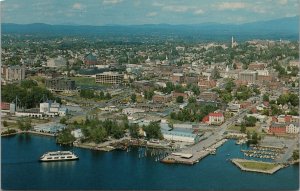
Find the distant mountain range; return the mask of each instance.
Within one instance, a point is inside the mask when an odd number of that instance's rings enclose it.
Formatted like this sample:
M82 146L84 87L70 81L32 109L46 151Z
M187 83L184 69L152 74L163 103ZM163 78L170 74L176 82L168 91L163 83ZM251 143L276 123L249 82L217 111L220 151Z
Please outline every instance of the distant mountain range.
M130 26L120 25L94 26L84 25L52 25L40 23L28 24L22 24L2 23L2 34L12 34L45 35L59 36L60 35L83 35L87 37L116 38L133 38L135 39L144 36L148 36L160 38L175 38L193 40L228 40L233 36L237 39L241 40L256 39L277 39L298 40L299 34L299 16L291 17L267 21L262 21L243 24L228 24L208 23L184 25L155 24L135 25L128 25Z

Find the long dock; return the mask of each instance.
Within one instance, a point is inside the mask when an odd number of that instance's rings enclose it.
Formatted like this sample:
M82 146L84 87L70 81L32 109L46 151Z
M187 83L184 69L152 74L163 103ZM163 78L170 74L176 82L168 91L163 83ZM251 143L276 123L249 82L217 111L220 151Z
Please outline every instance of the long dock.
M188 152L188 150L183 150L182 152L172 153L166 157L161 160L161 162L166 163L172 163L187 164L192 165L198 162L210 154L215 154L217 148L224 144L227 140L228 139L222 139L218 141L209 146L209 147L198 150L193 150L192 148L191 152ZM200 143L197 144L201 144L201 141Z

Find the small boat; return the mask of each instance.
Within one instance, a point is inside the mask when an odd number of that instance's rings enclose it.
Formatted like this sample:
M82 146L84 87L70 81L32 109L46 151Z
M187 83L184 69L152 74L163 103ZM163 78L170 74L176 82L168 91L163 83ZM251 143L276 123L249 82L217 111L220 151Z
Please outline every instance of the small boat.
M77 156L72 152L70 151L55 151L53 152L48 152L44 154L40 157L40 161L43 162L60 161L73 160L77 160L80 158Z

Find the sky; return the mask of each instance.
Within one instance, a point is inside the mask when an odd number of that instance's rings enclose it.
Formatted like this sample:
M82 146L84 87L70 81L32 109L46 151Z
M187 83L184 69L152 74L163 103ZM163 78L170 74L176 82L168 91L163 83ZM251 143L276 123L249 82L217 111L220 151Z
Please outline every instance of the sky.
M271 20L279 18L297 16L299 9L299 4L298 0L244 0L240 1L234 0L1 0L1 20L5 23L16 23L21 24L36 23L59 24L86 25L94 25L98 26L105 25L129 25L152 24L195 24L212 22L219 23L244 23L267 20Z

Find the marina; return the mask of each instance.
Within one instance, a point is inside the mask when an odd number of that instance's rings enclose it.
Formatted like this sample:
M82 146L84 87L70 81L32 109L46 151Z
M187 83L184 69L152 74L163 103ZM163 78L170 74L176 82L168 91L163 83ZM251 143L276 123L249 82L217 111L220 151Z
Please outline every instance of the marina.
M261 188L271 190L295 190L299 184L299 166L295 165L289 166L278 171L271 176L267 174L261 173L243 172L238 168L228 159L235 158L240 158L243 154L240 150L240 146L235 144L235 140L229 140L217 149L217 155L209 155L197 163L192 166L184 165L167 165L156 160L165 154L164 149L155 149L143 147L129 147L128 151L99 152L95 150L83 149L76 147L72 149L80 159L77 161L41 163L36 160L45 152L59 150L70 150L70 146L60 146L56 144L54 138L29 134L21 134L14 136L2 138L2 146L3 157L1 162L2 166L2 188L14 190L25 188L32 190L44 189L53 190L59 189L70 190L86 189L97 190L101 189L142 190L164 189L162 190L190 189L197 190L201 189L208 190L239 190L241 187L248 190L259 189ZM41 143L44 147L40 147ZM139 168L135 167L139 164ZM16 183L15 179L19 179ZM216 187L216 180L218 183Z

